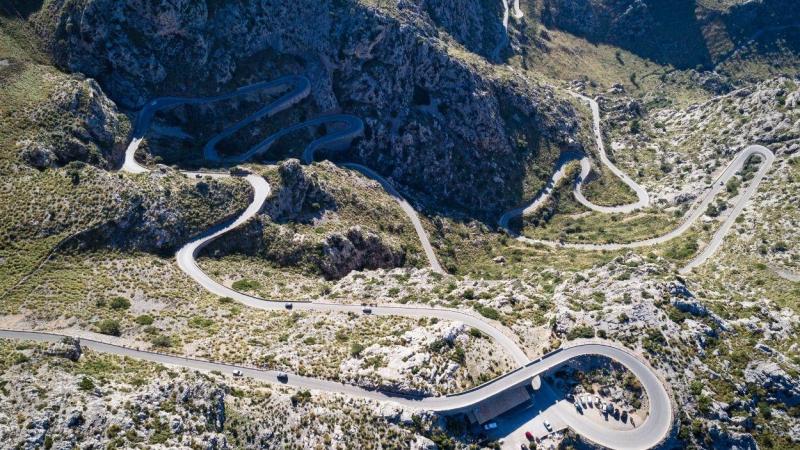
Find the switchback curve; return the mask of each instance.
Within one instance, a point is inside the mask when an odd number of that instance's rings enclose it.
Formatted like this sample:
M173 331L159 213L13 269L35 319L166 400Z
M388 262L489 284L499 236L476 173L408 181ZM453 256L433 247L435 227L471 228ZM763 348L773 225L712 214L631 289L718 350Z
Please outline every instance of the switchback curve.
M684 275L705 262L718 250L724 239L750 199L755 193L775 159L774 154L766 147L759 145L751 145L739 152L713 183L699 202L694 205L684 217L678 227L663 235L647 239L625 243L594 244L586 243L567 243L555 241L534 239L516 235L509 227L509 221L515 217L533 212L552 195L553 186L565 175L564 171L566 164L576 158L561 159L557 170L548 181L544 189L527 205L504 213L498 221L499 227L516 237L519 241L535 245L543 245L553 248L567 248L588 251L612 251L639 248L662 244L681 236L702 216L711 202L733 176L741 170L750 157L757 156L761 158L759 169L746 190L742 193L734 206L727 214L726 218L700 253L678 270ZM593 130L601 161L618 177L637 194L637 202L610 207L596 205L587 200L581 192L582 184L591 171L591 164L587 156L580 157L581 171L577 178L573 191L576 200L591 210L603 213L629 213L648 206L650 202L649 194L609 160L606 153L600 123L599 107L597 101L581 94L570 93L574 96L588 102L592 110L593 122Z
M334 382L292 375L289 383L304 388L343 393L380 400L393 401L406 406L444 412L463 411L507 389L526 383L536 375L576 357L587 355L607 356L625 365L639 377L650 398L649 417L640 427L631 431L618 431L588 427L578 421L569 424L590 440L613 448L650 447L663 439L671 428L672 412L669 395L653 370L628 351L610 344L589 344L559 350L532 362L511 337L488 321L461 311L437 308L382 305L371 308L371 314L416 317L432 317L463 322L482 331L502 346L521 367L477 388L453 396L412 399ZM244 178L253 186L253 201L243 213L229 224L215 227L182 247L176 254L178 265L183 271L211 293L232 298L251 307L270 310L285 309L287 305L250 296L226 287L210 278L196 265L196 255L208 243L248 221L257 214L270 194L270 186L263 177L248 175ZM201 103L203 99L166 98L154 100L140 113L122 170L134 173L147 172L146 168L136 163L134 155L156 110L183 103ZM87 341L91 349L205 370L232 366L222 364L134 350L103 343ZM328 144L338 147L361 132L363 124L360 119L339 115L335 121L345 123L346 128L328 140L312 142L304 153L304 161L312 161L316 151ZM290 302L293 310L328 311L361 313L361 306L316 302ZM298 87L271 104L273 108L285 108L307 94L300 79ZM352 168L376 179L400 202L401 196L387 181L364 166L347 164ZM0 337L35 339L53 339L37 333L0 331ZM274 382L278 373L242 367L244 374ZM254 91L252 85L228 94L208 98L204 101L216 101ZM298 80L283 80L261 84L268 89L285 89L286 84L295 85ZM245 154L252 156L264 151L275 139L268 139ZM409 204L406 210L420 235L421 224ZM190 176L203 175L225 178L228 174L184 172ZM207 145L203 153L213 159L216 154L215 145ZM294 127L308 126L328 122L323 117ZM268 106L255 113L263 117L274 114ZM242 128L239 123L223 132L229 135Z

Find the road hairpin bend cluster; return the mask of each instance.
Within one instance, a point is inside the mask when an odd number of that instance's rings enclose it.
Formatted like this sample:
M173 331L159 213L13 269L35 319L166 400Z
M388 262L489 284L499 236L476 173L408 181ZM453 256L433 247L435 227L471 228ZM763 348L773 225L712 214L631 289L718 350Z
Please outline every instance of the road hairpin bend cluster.
M577 415L563 418L567 425L591 441L610 448L627 449L652 447L665 438L671 428L673 414L670 396L663 383L648 364L625 348L609 342L588 342L557 350L532 362L511 336L510 332L499 325L472 314L444 308L380 305L371 309L371 314L413 317L435 317L442 320L459 321L482 331L506 350L519 367L511 372L463 393L440 397L413 397L366 389L336 382L294 375L288 378L287 384L298 387L398 403L408 407L451 413L466 411L500 393L527 383L534 377L577 357L589 355L599 355L613 359L627 367L641 382L649 399L648 419L636 429L624 431L610 430L584 421ZM345 126L312 142L303 152L303 161L310 164L319 150L342 150L363 133L363 122L357 117L343 114L318 117L277 132L240 156L221 157L215 147L221 140L261 118L271 116L294 105L309 95L309 80L301 76L288 76L273 81L253 84L223 95L201 98L163 97L148 103L139 113L122 170L131 173L144 173L149 171L135 160L135 154L155 113L159 110L185 104L204 104L230 99L257 91L283 93L278 99L214 137L204 148L204 156L212 162L239 163L262 154L279 138L294 130L330 123L337 123ZM263 177L250 174L244 177L253 188L253 199L247 209L231 223L213 228L182 247L176 254L177 264L185 273L211 293L233 299L250 307L266 310L284 310L289 303L293 310L361 313L361 306L320 302L292 301L272 301L244 294L229 288L214 280L198 267L196 257L200 250L215 239L238 227L257 215L272 190ZM235 368L256 379L276 382L277 372L137 350L85 339L84 345L98 351L202 370L229 370ZM412 221L434 270L441 270L416 213L389 182L367 167L352 163L344 165L378 181L397 201ZM51 341L61 339L59 335L22 331L0 331L0 337L5 338ZM183 172L189 176L229 177L226 173L203 172Z
M515 236L518 240L526 243L591 251L632 249L662 244L683 235L705 212L707 207L724 187L726 183L740 171L751 157L756 156L761 158L759 169L751 181L749 186L739 197L737 202L710 241L701 252L678 271L686 274L705 262L716 252L747 203L755 193L775 159L774 155L768 148L758 145L750 145L739 153L715 180L699 202L694 205L685 216L678 227L661 236L627 243L590 244L586 243L566 243L554 241L532 239L522 236ZM582 192L583 183L591 171L591 162L587 156L580 157L581 170L574 185L573 195L581 204L594 211L604 213L628 213L648 206L651 202L647 191L612 163L607 156L603 140L598 103L593 99L577 93L571 94L587 102L591 108L593 119L593 130L600 159L607 168L636 193L637 201L630 204L608 207L595 205L585 198ZM509 229L509 221L513 218L534 212L550 197L555 186L566 175L566 164L575 159L563 159L543 190L527 205L507 212L498 220L498 225L514 236L516 234Z

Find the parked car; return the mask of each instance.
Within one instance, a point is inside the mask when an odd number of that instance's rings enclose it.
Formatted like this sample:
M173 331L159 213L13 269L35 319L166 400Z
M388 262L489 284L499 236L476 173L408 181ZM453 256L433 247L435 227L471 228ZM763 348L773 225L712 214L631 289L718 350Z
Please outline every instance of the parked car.
M583 409L580 404L578 400L577 399L574 403L574 405L575 407L578 412L582 412Z
M594 400L595 405L600 405L601 401L599 397L600 396L596 396L595 395Z
M544 420L543 424L547 431L552 431L552 426L548 420Z
M587 401L586 396L580 396L580 401L583 408L586 408L587 406Z
M529 441L534 441L535 439L534 435L529 431L526 431L525 434L526 439Z
M288 374L284 372L279 372L277 375L277 379L283 383L288 382Z
M497 428L497 423L495 422L491 422L484 425L484 429L488 431L493 430Z
M239 377L243 376L243 375L242 371L238 369L234 369L232 372L233 376L235 377Z

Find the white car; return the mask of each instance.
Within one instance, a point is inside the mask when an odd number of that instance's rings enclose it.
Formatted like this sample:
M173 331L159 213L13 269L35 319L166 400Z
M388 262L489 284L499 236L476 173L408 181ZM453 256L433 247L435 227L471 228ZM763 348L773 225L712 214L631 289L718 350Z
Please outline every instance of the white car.
M547 431L550 432L552 431L552 426L548 420L544 420L543 424Z
M232 372L233 376L235 377L239 377L243 376L243 375L242 371L238 369L234 369Z
M586 396L580 396L580 401L583 408L586 408L587 406L587 401Z
M595 395L594 400L595 405L600 405L601 401L599 397L600 396L596 396Z

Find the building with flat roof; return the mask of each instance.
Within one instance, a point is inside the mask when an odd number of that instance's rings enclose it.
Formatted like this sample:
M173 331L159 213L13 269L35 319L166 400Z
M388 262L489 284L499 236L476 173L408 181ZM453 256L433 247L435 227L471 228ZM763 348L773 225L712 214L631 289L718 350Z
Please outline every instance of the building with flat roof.
M483 424L527 401L532 397L527 389L527 385L524 384L517 387L502 392L478 404L469 411L467 415L471 423Z

